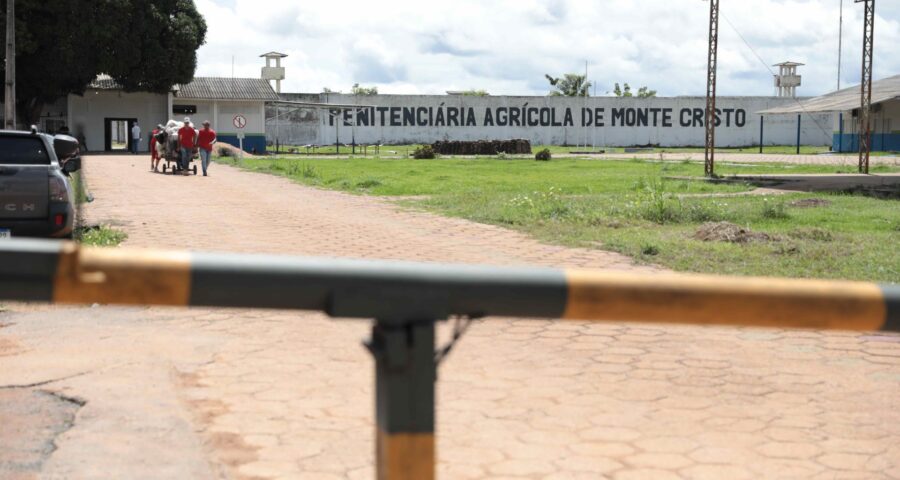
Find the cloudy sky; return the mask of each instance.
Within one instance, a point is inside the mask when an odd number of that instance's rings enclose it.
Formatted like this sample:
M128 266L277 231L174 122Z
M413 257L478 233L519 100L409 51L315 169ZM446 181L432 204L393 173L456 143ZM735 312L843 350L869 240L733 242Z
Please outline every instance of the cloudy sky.
M438 1L407 0L327 1L289 0L195 0L209 27L207 44L199 50L198 76L259 76L262 62L258 55L273 50L286 53L287 78L282 87L283 92L320 92L325 87L347 93L354 83L378 87L380 93L411 94L443 93L448 90L484 89L495 95L543 95L549 90L544 73L584 72L586 62L598 96L607 94L615 82L629 82L633 87L646 85L664 95L705 95L705 83L709 2L701 0L468 0ZM720 95L772 95L771 64L787 60L802 62L803 85L797 92L802 95L818 95L835 89L837 82L838 32L840 0L721 0L718 88ZM900 41L900 2L893 0L876 3L874 78L900 74L900 56L895 53ZM844 23L841 86L857 83L860 75L862 24L862 7L851 0L843 0Z

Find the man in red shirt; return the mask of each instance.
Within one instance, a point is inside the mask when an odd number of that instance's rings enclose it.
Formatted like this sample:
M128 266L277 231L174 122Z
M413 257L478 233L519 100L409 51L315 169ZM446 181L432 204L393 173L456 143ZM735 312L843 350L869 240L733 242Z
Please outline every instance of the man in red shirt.
M216 141L216 132L210 128L210 122L207 120L203 122L203 128L199 131L198 136L199 152L202 163L203 176L207 176L207 171L213 146Z
M197 133L192 126L189 118L186 117L182 128L178 132L178 139L181 151L182 173L184 175L189 175L188 167L192 158L193 150L196 146L196 139Z

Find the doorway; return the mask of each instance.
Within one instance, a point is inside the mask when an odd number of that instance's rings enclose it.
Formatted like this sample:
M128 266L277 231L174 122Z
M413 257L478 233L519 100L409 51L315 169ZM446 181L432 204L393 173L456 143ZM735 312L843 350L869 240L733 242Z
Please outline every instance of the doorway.
M138 120L133 118L105 118L105 150L111 152L129 152L131 147L131 129Z

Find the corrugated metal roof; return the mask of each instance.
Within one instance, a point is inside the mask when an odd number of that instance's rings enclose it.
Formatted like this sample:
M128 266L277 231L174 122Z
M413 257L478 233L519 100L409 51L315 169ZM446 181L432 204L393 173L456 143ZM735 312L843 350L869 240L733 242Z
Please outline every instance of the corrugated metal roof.
M176 96L183 99L253 100L275 101L280 99L267 80L253 78L195 77L193 81L188 84L175 87L177 91ZM88 89L105 90L118 90L123 88L110 75L100 74L89 84Z
M183 99L217 99L240 100L279 100L279 96L275 92L267 80L255 78L196 77L191 83L180 86L176 96Z
M108 75L104 74L99 74L88 86L89 89L106 90L116 90L123 88L119 84Z
M757 113L764 114L778 114L849 111L860 107L860 84L851 87L840 90L818 97L798 102L791 105L764 110ZM871 101L873 105L900 97L900 75L896 75L872 82L872 96Z

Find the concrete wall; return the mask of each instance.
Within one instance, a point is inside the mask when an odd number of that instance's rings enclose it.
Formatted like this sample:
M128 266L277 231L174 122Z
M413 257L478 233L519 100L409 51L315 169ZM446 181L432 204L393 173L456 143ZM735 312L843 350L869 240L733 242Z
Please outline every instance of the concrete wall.
M82 96L68 95L68 124L72 135L84 134L87 148L92 151L100 151L104 150L105 118L137 118L142 129L142 141L139 150L149 152L149 133L156 124L165 122L169 118L166 113L167 105L167 95L140 92L132 93L102 90L89 90Z
M430 143L438 140L470 140L524 138L535 144L617 146L646 145L677 146L703 146L705 97L676 97L645 99L604 97L582 98L540 96L536 97L413 96L393 95L359 96L336 94L285 94L286 99L376 106L359 111L354 125L354 113L346 110L337 120L325 111L300 110L294 115L275 120L272 108L267 115L267 135L270 140L294 145L348 143L376 144ZM716 130L716 143L720 146L745 146L758 144L760 127L758 111L790 103L793 99L769 97L719 97L717 103L720 123ZM831 145L831 114L803 115L801 123L801 143L808 145ZM764 143L768 145L796 143L797 116L772 116L765 120Z

